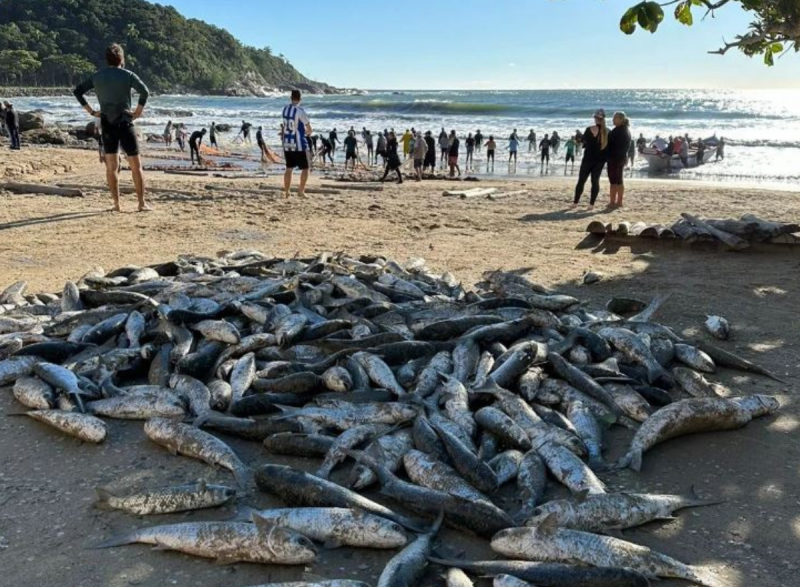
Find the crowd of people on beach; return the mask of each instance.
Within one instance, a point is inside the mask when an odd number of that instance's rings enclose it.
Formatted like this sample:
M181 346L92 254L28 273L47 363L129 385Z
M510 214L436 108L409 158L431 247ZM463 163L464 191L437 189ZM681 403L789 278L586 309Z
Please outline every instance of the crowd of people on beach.
M699 165L707 159L704 140L693 143L687 135L647 141L641 133L636 142L632 139L629 120L624 112L615 112L608 126L605 109L601 108L594 113L592 125L563 139L556 130L539 138L533 128L522 140L515 128L505 140L486 135L479 129L460 137L456 131L442 128L436 137L430 130L423 132L411 127L400 135L391 127L375 133L365 127L358 133L352 125L341 142L336 128L327 133L314 133L309 117L301 105L301 91L293 90L289 104L282 110L279 137L283 152L282 159L267 146L263 126L258 126L255 136L264 163L285 163L284 194L290 196L293 171L301 170L298 192L303 197L310 169L315 161L321 168L333 163L339 144L344 151L344 170L356 171L359 166L368 171L383 166L382 183L393 173L398 183L403 183L403 166L411 163L416 181L422 181L426 173L435 174L437 169L449 169L448 178L456 179L462 176L461 162L466 173L475 169L475 154L484 152L487 170L494 170L499 140L506 142L509 168L515 167L522 145L527 141L527 150L538 158L542 175L549 171L551 159L562 156L559 152L563 145L564 173L579 166L572 207L579 206L587 181L590 185L589 209L593 209L599 194L601 174L606 170L610 184L609 208L622 207L624 194L624 170L634 165L636 154L650 151L667 158L669 166L676 155L684 167L689 166L690 147ZM100 120L93 127L107 171L107 178L116 210L120 210L118 182L120 149L125 152L132 172L141 212L150 209L144 198L144 182L134 121L142 115L149 96L147 86L132 72L124 69L125 57L121 46L113 44L106 51L107 67L99 70L75 89L74 94L88 114ZM218 133L229 128L212 122L210 127L189 132L184 124L168 121L161 136L166 146L171 147L174 140L182 152L189 146L191 164L203 165L201 150L205 136L209 137L209 148L218 148ZM19 149L19 115L10 103L5 102L0 113L0 126L11 136L11 149ZM243 120L235 141L251 145L253 124ZM92 89L97 95L101 111L95 111L84 97ZM724 158L725 139L714 139L717 159ZM132 90L140 95L137 107L131 108ZM362 158L361 144L365 152L366 164Z

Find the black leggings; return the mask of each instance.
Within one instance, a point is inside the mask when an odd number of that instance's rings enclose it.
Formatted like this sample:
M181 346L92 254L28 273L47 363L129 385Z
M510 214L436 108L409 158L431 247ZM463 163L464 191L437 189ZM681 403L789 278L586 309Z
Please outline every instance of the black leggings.
M574 203L577 204L579 203L584 190L585 183L591 176L591 192L590 205L594 205L599 194L600 187L599 182L605 164L605 160L592 160L585 157L581 163L578 180L575 191Z
M198 149L198 145L190 142L190 154L192 163L194 163L196 157L198 165L199 164L203 163Z
M394 171L397 173L398 181L401 184L403 180L402 175L400 170L400 166L394 167L387 165L385 169L384 175L381 181L385 181L390 171Z

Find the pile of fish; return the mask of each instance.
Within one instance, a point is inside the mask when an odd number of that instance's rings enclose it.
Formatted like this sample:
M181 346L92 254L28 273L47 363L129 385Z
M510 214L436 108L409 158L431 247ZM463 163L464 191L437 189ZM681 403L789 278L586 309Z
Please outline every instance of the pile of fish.
M776 398L760 395L737 397L705 377L721 366L774 376L758 366L713 345L688 342L652 318L667 296L646 303L614 298L605 310L589 310L577 298L552 291L512 272L488 272L474 291L466 291L451 274L434 275L419 258L403 265L385 258L324 254L314 258L277 259L249 250L212 259L186 256L162 265L91 271L58 294L28 294L22 281L0 293L0 384L29 410L23 414L86 442L104 442L112 419L143 420L144 435L167 450L230 470L239 488L202 482L119 496L100 490L97 506L143 516L216 507L259 488L288 507L253 512L241 501L237 520L153 525L107 540L102 548L142 542L227 563L307 564L315 559L318 546L401 549L380 576L379 587L415 585L431 562L447 567L448 586L472 585L466 573L494 577L496 586L642 586L659 577L679 578L711 587L720 584L715 574L606 533L670 517L679 509L710 504L694 496L608 492L600 476L625 467L639 470L647 450L673 437L699 432L736 429L779 408ZM432 544L441 524L490 539L492 549L509 560L474 561L437 559ZM267 454L257 463L244 463L218 434L261 442ZM615 425L633 431L628 450L619 460L609 460L604 445L605 431ZM313 457L321 461L313 473L270 463L270 455ZM569 491L571 499L553 499L558 485ZM332 587L362 585L352 581L326 581ZM363 496L363 490L378 491L381 503ZM502 487L512 503L497 498Z

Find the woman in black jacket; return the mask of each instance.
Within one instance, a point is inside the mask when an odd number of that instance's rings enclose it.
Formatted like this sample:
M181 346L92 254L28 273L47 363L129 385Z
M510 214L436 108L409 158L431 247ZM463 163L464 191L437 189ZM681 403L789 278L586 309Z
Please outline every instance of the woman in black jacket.
M401 162L397 151L398 149L398 141L394 131L391 131L388 137L386 150L387 150L385 173L380 182L384 182L390 171L396 171L398 179L397 183L402 185L403 181L401 171L400 172Z
M610 183L610 207L623 207L624 183L623 178L629 150L632 140L629 127L630 123L624 112L615 112L613 119L614 128L609 132L608 143L608 165L607 170Z
M580 201L586 181L591 177L591 195L589 209L593 209L599 193L599 180L607 160L608 138L608 130L606 126L605 112L602 108L595 112L594 118L595 124L586 129L581 139L584 153L581 165L572 208L576 207Z

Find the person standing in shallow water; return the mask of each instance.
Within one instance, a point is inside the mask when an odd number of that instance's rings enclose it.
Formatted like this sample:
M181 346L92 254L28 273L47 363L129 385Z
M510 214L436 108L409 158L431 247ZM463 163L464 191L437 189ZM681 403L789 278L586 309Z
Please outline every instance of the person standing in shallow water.
M571 207L575 208L579 203L585 187L586 181L591 178L591 193L589 209L593 209L600 190L599 180L606 162L608 147L608 137L609 133L606 124L606 117L604 109L598 109L594 116L594 125L587 128L582 135L582 142L584 150L584 154L582 159L573 203Z
M107 180L113 201L113 210L119 212L121 208L119 199L118 154L121 146L127 156L129 165L131 169L140 213L151 210L145 199L145 186L135 126L135 121L142 116L149 94L148 88L136 74L125 69L125 58L123 49L117 44L111 44L106 51L106 60L108 67L100 70L75 88L74 94L78 101L89 114L100 119L102 140L104 145ZM90 90L94 90L100 105L100 111L95 111L88 103L85 96ZM139 95L138 104L135 110L131 111L131 93L134 89Z
M624 112L616 112L612 119L614 127L608 134L608 160L607 169L610 185L610 207L622 207L624 192L624 171L628 158L628 153L632 140L629 128L629 121Z
M207 132L204 127L201 131L196 131L192 133L189 140L191 161L193 165L196 157L197 165L203 165L203 159L202 159L199 151L203 138Z

